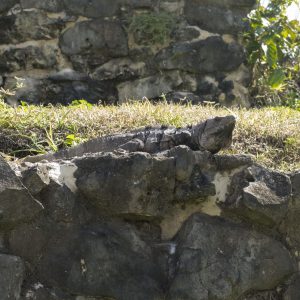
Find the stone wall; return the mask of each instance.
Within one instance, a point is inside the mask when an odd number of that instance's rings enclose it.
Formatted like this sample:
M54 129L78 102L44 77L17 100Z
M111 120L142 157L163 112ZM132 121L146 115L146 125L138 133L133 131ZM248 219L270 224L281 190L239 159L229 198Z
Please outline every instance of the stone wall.
M14 88L16 81L15 76L23 79L24 87L18 90L16 97L9 97L8 101L12 103L17 99L37 103L69 103L75 99L85 99L91 102L120 103L130 99L155 99L164 94L170 99L176 100L185 99L198 103L204 101L216 101L226 105L237 105L249 106L247 86L251 77L244 63L245 59L243 49L239 43L238 35L246 27L244 19L253 7L255 0L92 0L1 0L0 9L0 85L5 88Z
M214 300L300 300L300 173L286 174L267 169L254 163L250 156L217 154L219 150L230 145L235 119L230 117L216 118L189 128L150 128L125 134L99 138L65 151L52 155L29 157L22 162L6 162L0 155L0 300Z

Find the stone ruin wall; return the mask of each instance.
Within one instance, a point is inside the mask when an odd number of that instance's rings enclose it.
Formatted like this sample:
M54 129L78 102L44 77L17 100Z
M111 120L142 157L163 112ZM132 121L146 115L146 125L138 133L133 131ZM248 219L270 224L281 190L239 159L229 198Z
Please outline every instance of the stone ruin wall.
M22 161L8 162L0 156L0 300L300 300L300 172L287 174L267 169L253 162L251 157L244 155L224 155L217 152L230 144L235 119L231 116L224 118L215 118L193 127L180 129L159 127L96 139L57 154L29 157Z
M17 100L23 100L35 103L69 103L75 99L85 99L96 104L100 99L106 103L121 103L129 99L155 99L164 94L169 99L175 100L186 99L196 103L204 101L216 101L224 105L236 105L249 106L249 97L247 87L251 76L244 64L245 58L243 49L239 42L239 35L246 27L244 19L255 4L255 0L28 0L0 0L0 87L13 89L16 83L15 76L23 79L24 87L18 90L15 97L8 97L8 102L13 103ZM167 22L170 30L159 41L155 35L139 29L146 23L147 17L154 17L154 22L158 20ZM138 24L135 29L131 25L136 16L144 16Z

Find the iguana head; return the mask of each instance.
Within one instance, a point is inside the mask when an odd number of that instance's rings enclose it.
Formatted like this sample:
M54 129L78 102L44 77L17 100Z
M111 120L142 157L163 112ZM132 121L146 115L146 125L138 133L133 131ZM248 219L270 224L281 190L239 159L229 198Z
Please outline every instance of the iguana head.
M232 141L232 134L235 127L236 122L236 118L231 115L224 117L216 117L212 119L209 119L203 123L195 126L192 130L192 135L194 144L197 144L200 150L206 150L212 153L216 153L222 149L230 146Z

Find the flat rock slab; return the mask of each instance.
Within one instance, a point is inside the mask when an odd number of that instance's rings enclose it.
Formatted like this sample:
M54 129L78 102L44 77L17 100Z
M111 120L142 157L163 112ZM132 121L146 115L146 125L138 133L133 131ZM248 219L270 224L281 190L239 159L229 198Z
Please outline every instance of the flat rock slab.
M78 168L75 174L77 187L86 199L94 205L103 214L115 215L130 214L153 217L161 216L171 204L174 199L175 179L175 159L166 157L156 158L147 153L136 152L130 154L118 155L110 153L96 155L75 159L74 162Z

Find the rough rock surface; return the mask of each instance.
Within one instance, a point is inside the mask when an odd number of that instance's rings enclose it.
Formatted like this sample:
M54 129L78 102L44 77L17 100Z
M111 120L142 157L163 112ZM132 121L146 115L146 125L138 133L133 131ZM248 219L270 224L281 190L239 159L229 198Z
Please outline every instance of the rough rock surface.
M230 190L224 203L219 203L224 209L235 213L257 223L273 226L275 224L280 224L286 216L291 195L291 182L289 177L282 173L268 170L258 165L254 165L241 172L244 174L238 173L234 176L231 185Z
M299 294L299 211L297 207L299 193L298 186L298 173L288 175L266 169L253 163L251 157L244 155L223 155L216 152L230 145L235 119L230 117L211 119L198 125L182 129L160 127L137 131L129 134L101 138L60 154L37 158L37 162L8 162L0 158L0 207L1 211L0 230L0 300L161 300L165 299L242 300L298 300Z
M170 288L169 299L237 299L249 291L254 290L263 290L275 288L284 278L292 274L295 270L293 261L287 250L279 242L275 241L270 238L223 219L200 214L196 214L191 217L179 232L174 241L177 245L176 256L175 260L177 261L173 279Z
M19 257L8 255L0 254L0 268L1 272L0 283L0 291L1 299L10 300L14 300L19 298L22 283L24 279L24 265L22 261Z
M286 236L286 241L288 245L289 245L296 256L298 261L300 262L300 222L299 218L300 208L300 173L299 171L292 174L291 173L292 194L292 198L289 202L286 218L285 218L280 227L280 231Z
M194 104L212 100L227 105L249 106L248 81L241 82L239 78L249 76L249 72L244 65L244 51L238 40L238 34L248 28L245 19L256 3L252 0L239 1L177 0L89 0L1 0L0 11L0 87L11 89L16 86L15 77L23 78L24 87L13 97L8 97L7 101L12 104L20 100L35 103L57 103L68 104L75 100L83 98L91 102L121 103L130 99L158 99L164 94L169 99L176 101L184 99L186 93ZM84 76L52 79L54 73L70 72ZM156 24L162 25L155 29ZM139 21L135 23L136 17Z
M22 184L10 167L0 154L0 227L8 227L15 226L17 223L27 221L31 219L39 213L44 207L36 200L32 197L28 191Z

